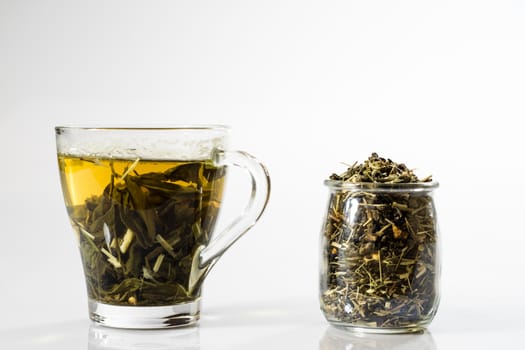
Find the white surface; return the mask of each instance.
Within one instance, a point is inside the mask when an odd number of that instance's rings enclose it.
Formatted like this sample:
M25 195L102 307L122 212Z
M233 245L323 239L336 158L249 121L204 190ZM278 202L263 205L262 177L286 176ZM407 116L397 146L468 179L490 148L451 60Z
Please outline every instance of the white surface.
M68 320L60 323L21 328L8 331L0 331L0 338L5 349L50 349L57 350L68 349L111 350L123 349L179 350L262 349L370 350L394 349L399 350L478 349L520 349L525 324L522 319L525 306L507 307L496 302L485 305L465 302L463 307L443 307L442 313L425 333L413 335L385 335L355 334L329 326L322 318L319 312L306 302L281 300L277 303L257 305L239 304L206 310L198 326L171 330L137 331L111 329L99 326L85 320Z
M321 182L331 173L345 170L341 163L362 160L373 151L418 168L423 176L431 172L441 184L436 197L443 241L443 308L437 314L443 321L463 325L453 308L461 306L463 298L491 298L496 302L523 297L523 254L525 234L522 224L525 190L521 183L525 170L522 120L525 114L525 6L523 1L481 0L427 1L152 1L54 1L0 0L0 245L0 299L2 303L1 329L35 329L85 318L86 297L79 256L63 205L56 164L53 126L58 124L133 125L207 123L232 125L232 147L249 151L266 163L272 176L272 197L262 220L225 255L205 282L205 302L212 311L230 306L252 312L261 301L278 304L280 300L305 299L304 311L317 315L318 239L327 193ZM313 316L295 324L285 317L282 331L267 324L274 331L255 336L258 317L245 317L242 327L209 328L244 337L245 344L278 342L283 332L316 348L326 326ZM517 342L505 323L493 331L491 318L473 317L455 332L431 331L439 348L457 341L465 346ZM223 224L238 211L247 191L241 175L231 175ZM474 302L469 310L475 316L485 315L487 304ZM87 325L72 323L73 327L86 343ZM208 335L203 320L201 339L212 343L223 341Z

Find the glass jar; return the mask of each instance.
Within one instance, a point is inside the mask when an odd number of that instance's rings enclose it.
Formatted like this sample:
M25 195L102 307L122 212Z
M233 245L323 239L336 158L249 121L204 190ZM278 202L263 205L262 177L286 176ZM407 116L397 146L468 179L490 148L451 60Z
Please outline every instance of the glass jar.
M432 191L438 187L438 182L402 183L395 184L373 183L348 183L338 180L326 180L325 184L329 190L329 201L321 233L320 276L320 305L325 317L332 324L353 330L380 333L405 333L421 331L432 321L439 303L440 258L438 228Z

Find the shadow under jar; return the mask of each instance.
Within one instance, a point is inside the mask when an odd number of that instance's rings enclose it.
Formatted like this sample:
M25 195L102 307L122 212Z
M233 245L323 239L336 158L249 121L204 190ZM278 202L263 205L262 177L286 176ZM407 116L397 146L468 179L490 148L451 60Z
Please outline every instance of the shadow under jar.
M439 303L440 262L438 228L432 191L438 187L438 182L403 183L397 184L373 183L345 183L339 180L326 180L325 184L329 190L329 200L321 235L320 284L320 305L325 317L333 325L356 331L383 333L407 333L421 331L432 321Z

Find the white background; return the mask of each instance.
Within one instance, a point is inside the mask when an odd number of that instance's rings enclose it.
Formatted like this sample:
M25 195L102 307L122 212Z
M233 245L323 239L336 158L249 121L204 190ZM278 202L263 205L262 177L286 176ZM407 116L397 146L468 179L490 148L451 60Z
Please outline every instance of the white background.
M305 307L317 310L318 238L327 198L323 180L332 173L345 170L341 162L363 161L373 151L417 169L420 175L432 174L441 185L436 196L443 246L442 306L444 311L465 301L478 301L479 310L496 309L501 303L522 298L525 242L523 176L525 172L523 122L525 106L525 2L496 0L388 1L30 1L0 0L0 273L1 329L87 318L85 289L79 255L68 223L58 179L53 126L63 124L116 125L166 125L196 123L226 124L232 126L232 147L251 152L266 164L272 177L272 196L266 212L257 226L229 250L210 275L204 288L204 310L233 305L267 305L288 300L304 300ZM228 208L224 213L224 222L233 215L246 190L239 174L227 187Z

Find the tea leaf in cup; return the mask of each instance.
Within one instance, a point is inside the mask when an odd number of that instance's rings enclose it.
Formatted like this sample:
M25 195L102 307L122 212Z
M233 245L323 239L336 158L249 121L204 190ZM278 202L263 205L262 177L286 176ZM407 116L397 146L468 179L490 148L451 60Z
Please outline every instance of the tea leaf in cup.
M65 196L69 215L73 225L77 229L89 297L100 302L115 305L137 305L141 306L168 305L195 300L200 295L200 286L207 269L199 267L198 260L199 251L207 244L216 221L220 207L225 171L224 167L217 167L206 161L159 161L138 159L128 160L78 157L59 155L60 171L65 185Z

